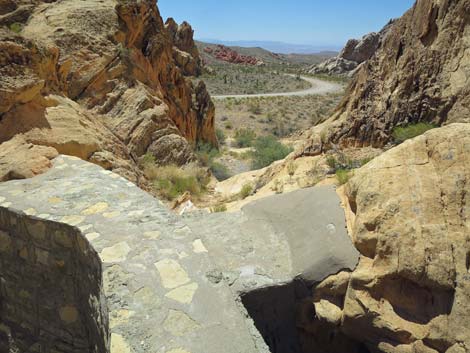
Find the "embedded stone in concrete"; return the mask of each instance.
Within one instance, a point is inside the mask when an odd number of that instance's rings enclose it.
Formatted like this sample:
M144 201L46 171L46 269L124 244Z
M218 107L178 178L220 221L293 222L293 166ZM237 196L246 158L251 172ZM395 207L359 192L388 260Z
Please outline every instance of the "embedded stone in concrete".
M130 246L125 242L121 242L117 244L110 247L104 248L100 254L100 256L103 262L108 263L116 263L124 261L131 250Z
M203 253L208 252L201 239L198 239L193 242L193 251L196 253Z
M68 216L64 216L60 221L63 223L68 224L72 226L77 226L85 221L85 217L77 215L66 215Z
M172 259L165 259L154 264L159 273L162 284L165 288L172 289L188 283L190 279L185 271L178 262Z
M144 237L151 239L153 239L154 240L159 238L161 234L159 231L150 231L148 232L144 232Z
M131 349L128 344L122 336L118 334L114 333L111 336L111 344L110 353L131 353Z
M197 322L196 322L186 314L184 312L176 310L170 310L168 316L165 320L163 324L164 329L168 332L175 336L184 336L196 330L200 327Z
M104 202L99 202L89 207L81 212L82 215L92 215L100 213L102 213L106 210L107 210L109 206L108 203Z
M166 297L170 298L183 304L189 304L193 301L193 297L198 288L198 284L196 283L190 283L190 284L182 286L173 290L166 294Z

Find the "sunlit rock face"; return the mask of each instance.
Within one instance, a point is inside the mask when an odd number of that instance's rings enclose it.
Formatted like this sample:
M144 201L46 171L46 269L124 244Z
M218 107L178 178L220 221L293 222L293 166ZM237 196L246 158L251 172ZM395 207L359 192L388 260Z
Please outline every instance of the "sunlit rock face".
M214 107L203 83L195 88L187 76L201 73L201 60L192 38L192 29L186 22L173 31L173 26L164 24L154 1L71 1L2 2L0 24L0 61L1 65L0 106L0 144L17 139L9 145L29 145L34 152L29 159L22 153L17 154L18 160L25 165L21 170L7 161L0 167L1 179L27 177L43 171L54 152L37 146L51 147L58 153L69 154L95 163L114 171L139 184L146 183L136 163L152 146L165 144L165 149L179 149L190 150L198 142L217 144L214 129ZM188 162L195 157L187 152L188 160L166 161L179 164ZM183 139L161 139L176 134Z
M470 302L470 285L469 190L470 125L464 124L452 124L446 127L433 130L385 153L357 171L345 189L351 234L355 245L361 254L360 264L352 273L341 273L326 280L317 286L313 293L315 320L304 327L315 336L316 329L328 327L333 331L364 343L373 352L467 352L470 344L469 316Z
M389 142L393 128L397 125L424 121L441 125L456 122L470 122L470 53L469 49L470 33L470 0L450 1L418 0L412 8L392 24L375 54L358 69L348 89L344 100L331 120L330 141L345 146L370 146L380 147Z

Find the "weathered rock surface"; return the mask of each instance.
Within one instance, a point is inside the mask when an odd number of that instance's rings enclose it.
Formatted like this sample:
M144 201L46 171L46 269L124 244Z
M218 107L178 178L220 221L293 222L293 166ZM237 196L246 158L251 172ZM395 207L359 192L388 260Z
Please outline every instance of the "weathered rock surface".
M389 22L379 33L374 32L367 34L361 40L353 39L349 40L338 56L329 59L310 68L308 72L313 74L344 75L348 75L352 76L356 71L359 65L370 59L375 53L381 45L389 30L393 22Z
M185 75L196 76L202 73L202 60L199 54L199 51L193 39L194 31L188 22L184 22L179 26L172 17L166 20L165 26L169 33L173 41L174 45L173 51L175 60L182 69Z
M178 142L165 148L191 151L191 146L201 141L217 145L214 129L214 107L203 84L195 88L185 74L197 75L201 68L201 61L192 37L192 30L186 22L173 32L171 24L165 27L154 1L133 1L97 0L75 1L70 0L57 2L28 2L29 15L21 22L23 26L19 35L8 28L9 23L0 21L5 27L0 27L0 144L18 136L30 145L53 147L60 153L73 155L99 164L141 184L145 182L137 165L138 160L165 135L178 135ZM25 4L5 1L0 4L2 16L7 16ZM167 158L166 163L186 163L195 157L190 153L184 153L187 159L172 160ZM0 162L3 175L14 176L6 162ZM30 163L25 161L25 170Z
M334 334L341 334L364 343L371 352L470 352L470 273L469 202L470 124L453 124L445 127L433 130L385 153L357 171L345 188L353 240L361 255L359 266L351 274L341 273L326 280L316 287L313 298L317 318L304 327L314 335L320 329L328 328Z
M470 0L450 1L418 0L414 6L402 17L393 23L374 56L361 66L349 87L344 100L328 123L328 140L343 146L371 146L380 147L388 143L394 126L424 121L441 125L456 122L470 122Z

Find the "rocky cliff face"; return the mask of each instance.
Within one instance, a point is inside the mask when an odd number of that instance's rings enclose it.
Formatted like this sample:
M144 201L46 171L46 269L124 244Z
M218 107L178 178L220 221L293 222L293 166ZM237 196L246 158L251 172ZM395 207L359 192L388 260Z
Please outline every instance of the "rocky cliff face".
M329 140L344 146L382 146L388 142L393 128L398 125L423 121L436 123L440 125L455 122L470 122L470 0L451 1L419 0L404 16L393 23L381 46L372 58L361 66L349 87L346 97L333 117L328 123L330 133Z
M314 289L315 319L304 328L314 335L328 327L332 336L341 334L364 343L370 352L449 352L470 352L470 332L468 328L470 308L470 290L469 185L470 125L466 124L453 124L446 127L436 129L387 152L356 172L354 177L346 186L345 192L350 231L354 244L361 254L360 264L351 274L343 272L326 280Z
M138 159L148 152L155 154L157 161L161 150L184 149L189 151L184 160L164 162L184 163L193 158L190 145L201 141L217 145L214 129L214 107L202 83L195 88L185 74L197 75L200 71L201 62L192 38L192 31L189 25L176 26L171 20L165 27L154 1L125 1L105 0L29 2L25 4L3 0L0 4L0 24L4 25L0 30L0 81L0 134L1 152L7 147L16 155L1 156L0 180L31 176L48 167L49 161L57 152L76 156L91 161L116 172L135 182L144 182L137 165Z
M390 21L379 33L374 32L367 34L361 40L354 39L350 39L342 50L338 56L329 59L321 63L310 68L307 72L314 74L343 75L353 76L359 66L372 57L381 45L389 30L394 21Z

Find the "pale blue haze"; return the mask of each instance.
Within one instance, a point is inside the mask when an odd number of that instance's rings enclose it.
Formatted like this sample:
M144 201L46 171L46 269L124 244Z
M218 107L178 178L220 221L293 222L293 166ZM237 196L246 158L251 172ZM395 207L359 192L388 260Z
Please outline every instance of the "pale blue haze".
M202 40L215 39L226 41L254 40L263 41L272 41L328 47L342 47L349 38L360 37L368 32L380 30L389 20L400 16L413 5L414 0L275 0L159 0L158 4L163 18L172 17L179 22L185 20L191 23L196 32L195 37Z

